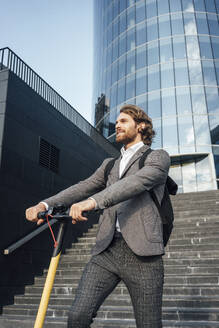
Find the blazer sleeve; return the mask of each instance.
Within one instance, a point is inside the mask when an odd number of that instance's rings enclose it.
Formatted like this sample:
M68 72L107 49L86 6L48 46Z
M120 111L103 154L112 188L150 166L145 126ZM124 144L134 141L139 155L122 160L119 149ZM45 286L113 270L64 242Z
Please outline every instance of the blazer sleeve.
M136 173L126 177L120 180L106 188L102 191L92 196L95 200L97 204L97 208L102 209L109 207L126 200L131 198L143 192L151 189L158 185L161 185L165 183L170 165L170 159L169 155L166 151L162 150L155 150L150 153L146 159L144 167L136 171Z
M57 205L62 204L66 206L67 207L69 207L74 203L78 202L87 198L105 188L105 186L104 171L107 164L111 159L112 158L109 158L104 160L101 166L88 178L74 185L73 185L66 189L53 196L43 200L41 201L45 203L49 206L53 207Z

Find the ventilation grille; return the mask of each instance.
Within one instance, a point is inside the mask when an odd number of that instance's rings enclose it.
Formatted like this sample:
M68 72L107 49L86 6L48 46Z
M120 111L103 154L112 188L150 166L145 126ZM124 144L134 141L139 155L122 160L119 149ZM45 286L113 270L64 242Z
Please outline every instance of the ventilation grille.
M44 167L56 173L58 173L59 169L59 156L60 150L42 138L40 138L40 143L39 160L39 164Z

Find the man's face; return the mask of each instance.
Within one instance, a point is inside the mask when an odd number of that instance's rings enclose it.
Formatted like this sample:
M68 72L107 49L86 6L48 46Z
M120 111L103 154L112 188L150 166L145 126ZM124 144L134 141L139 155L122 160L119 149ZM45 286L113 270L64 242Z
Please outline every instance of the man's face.
M138 126L131 116L125 113L120 113L120 114L117 119L116 124L116 141L119 142L123 143L125 145L134 142L139 135Z

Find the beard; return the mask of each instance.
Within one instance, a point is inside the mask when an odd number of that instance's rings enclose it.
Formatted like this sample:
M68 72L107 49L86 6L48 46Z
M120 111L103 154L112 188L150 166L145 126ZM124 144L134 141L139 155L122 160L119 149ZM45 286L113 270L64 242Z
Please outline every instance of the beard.
M117 134L116 135L116 142L121 143L125 145L135 140L136 136L136 134L129 132L121 131L123 132L121 132Z

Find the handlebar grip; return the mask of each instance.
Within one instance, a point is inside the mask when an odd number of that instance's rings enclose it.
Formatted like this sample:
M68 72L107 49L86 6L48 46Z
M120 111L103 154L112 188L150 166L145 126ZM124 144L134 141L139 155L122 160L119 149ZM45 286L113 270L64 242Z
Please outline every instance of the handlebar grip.
M40 219L46 220L46 216L48 213L48 211L42 211L44 212L40 212L37 214L37 218Z

